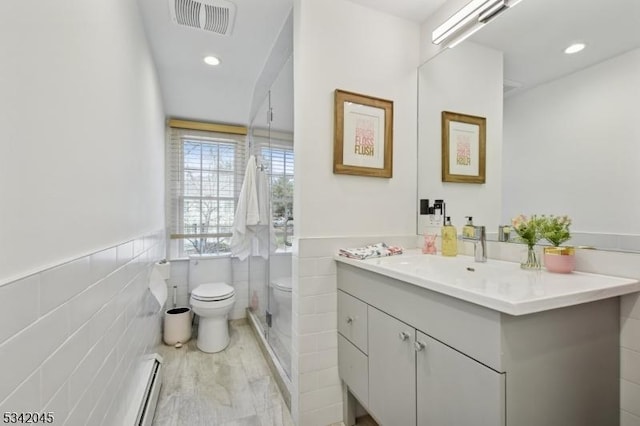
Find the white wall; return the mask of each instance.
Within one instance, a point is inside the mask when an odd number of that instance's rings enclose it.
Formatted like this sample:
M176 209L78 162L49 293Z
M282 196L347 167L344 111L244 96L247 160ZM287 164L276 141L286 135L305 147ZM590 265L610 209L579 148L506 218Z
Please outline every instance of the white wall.
M488 232L496 232L500 215L502 178L502 93L503 60L501 52L466 42L452 49L447 49L421 66L419 71L418 142L418 199L429 199L432 204L434 199L444 199L448 215L459 230L465 223L464 216L473 216L475 225L485 225ZM466 184L441 182L441 155L441 111L448 111L477 116L486 117L486 184ZM419 225L419 233L424 232L424 227Z
M4 65L0 68L0 128L4 132L0 149L0 197L3 206L0 212L0 283L90 252L163 228L163 113L156 75L139 19L136 3L129 1L31 1L5 2L0 6L0 56Z
M295 0L294 5L294 121L296 174L294 196L296 224L293 260L293 294L292 415L299 425L327 425L342 420L342 400L337 368L336 298L337 294L334 255L338 247L351 244L358 245L384 240L390 243L404 243L415 240L416 176L415 172L417 67L419 60L419 25L343 0ZM333 121L335 89L351 91L394 101L393 178L387 179L333 174ZM339 240L336 236L359 236Z
M294 7L294 79L296 174L295 191L296 233L302 237L414 232L413 208L415 207L416 73L419 51L418 28L417 24L387 15L344 0L297 0ZM386 179L333 174L333 121L335 88L387 99L394 101L393 178Z
M55 424L120 424L118 414L126 410L132 387L130 381L142 355L153 349L160 337L160 306L151 298L147 287L151 265L164 255L164 118L155 71L134 1L60 1L32 0L0 4L0 129L4 131L0 148L0 375L0 408L4 411L54 411Z
M569 214L573 219L572 229L576 232L592 232L640 234L640 197L634 189L625 195L640 179L640 168L636 165L640 154L640 128L637 123L637 103L640 96L640 48L573 74L505 99L504 146L504 192L503 219L522 213Z

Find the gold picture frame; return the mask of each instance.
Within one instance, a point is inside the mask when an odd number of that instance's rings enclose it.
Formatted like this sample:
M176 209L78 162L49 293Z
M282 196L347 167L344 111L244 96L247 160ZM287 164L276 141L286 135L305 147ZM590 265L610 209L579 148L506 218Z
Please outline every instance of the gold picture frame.
M393 148L393 101L336 89L334 95L334 153L333 170L334 174L344 174L388 178L392 178Z
M460 183L485 183L486 179L486 118L447 111L442 111L442 181Z

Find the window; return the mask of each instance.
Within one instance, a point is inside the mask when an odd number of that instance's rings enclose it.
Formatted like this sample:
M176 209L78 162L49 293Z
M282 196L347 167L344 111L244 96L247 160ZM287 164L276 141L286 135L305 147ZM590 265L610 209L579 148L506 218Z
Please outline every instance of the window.
M168 215L171 231L170 257L174 258L195 255L230 253L230 242L236 206L242 182L244 160L244 137L209 132L178 129L172 129L168 157L169 163L168 183L170 204Z
M293 195L294 173L294 156L292 148L284 147L262 147L261 150L262 159L267 167L267 172L270 178L271 196L271 206L274 227L276 232L277 248L287 250L291 245L293 233Z

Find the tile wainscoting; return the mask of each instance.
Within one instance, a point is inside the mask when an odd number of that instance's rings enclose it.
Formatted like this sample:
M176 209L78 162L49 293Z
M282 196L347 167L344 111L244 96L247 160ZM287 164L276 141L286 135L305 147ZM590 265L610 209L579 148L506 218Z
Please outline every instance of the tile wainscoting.
M160 341L162 310L148 290L149 277L153 264L165 256L164 231L159 231L55 266L0 286L0 412L52 412L57 425L116 425L126 409L132 387L128 381L143 354L154 352Z
M407 247L415 247L416 236L378 236L372 237L316 238L302 238L295 241L292 261L293 271L292 339L293 343L292 360L292 417L298 426L325 426L342 422L342 392L338 374L337 351L337 287L336 266L333 258L339 248L356 247L383 241L389 244Z

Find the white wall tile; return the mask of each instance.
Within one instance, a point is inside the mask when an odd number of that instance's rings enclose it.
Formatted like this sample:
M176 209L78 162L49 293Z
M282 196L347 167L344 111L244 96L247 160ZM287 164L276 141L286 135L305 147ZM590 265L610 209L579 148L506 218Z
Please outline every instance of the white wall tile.
M43 272L40 279L40 316L44 315L62 304L81 292L89 286L91 280L90 271L90 263L88 257L84 257Z
M318 388L318 377L319 373L315 371L314 372L304 373L300 374L298 377L299 391L302 393L310 392Z
M317 341L317 334L310 334L306 335L301 335L298 340L298 350L300 354L309 354L317 352L318 348Z
M32 412L42 406L42 402L40 398L40 374L39 370L36 370L23 382L13 390L12 394L0 404L0 412Z
M66 382L49 401L44 401L44 407L43 412L53 412L55 421L54 424L61 424L66 418L68 416L70 407L68 395L68 388Z
M35 371L40 365L69 335L69 321L67 309L63 306L43 317L10 339L0 346L0 366L4 370L0 382L0 401L9 395L18 385Z
M323 257L316 260L317 265L316 268L316 275L336 275L337 271L336 262L332 257Z
M337 404L341 403L342 389L338 386L334 386L320 389L306 393L300 394L300 411L305 412L315 410Z
M70 396L71 406L70 413L64 425L67 426L77 426L86 424L86 422L95 404L94 394L85 388L79 399L75 399Z
M293 302L300 301L297 307L299 315L305 315L312 314L316 313L316 296L308 296L304 297L295 298Z
M327 313L306 315L300 315L298 328L300 335L313 334L337 329L337 316L335 312L331 312Z
M248 260L241 261L237 258L233 258L231 263L232 263L233 282L244 281L249 281L249 264Z
M160 308L152 302L147 288L149 269L156 258L151 253L164 253L164 241L158 237L161 232L146 239L138 239L88 255L15 282L0 287L0 323L10 323L12 327L2 327L0 338L12 337L0 344L0 399L7 410L52 411L56 413L56 424L81 425L102 418L111 402L121 399L124 374L117 370L117 357L113 349L118 345L121 365L132 366L142 353L153 348L160 338ZM111 395L100 399L100 406L95 406L107 385L112 386ZM113 405L124 406L127 401L119 401ZM13 306L21 307L18 312L13 312ZM157 245L147 246L147 241ZM25 297L33 303L25 302Z
M339 377L338 366L334 366L323 370L318 371L318 388L331 387L341 386L341 382Z
M117 363L115 357L115 352L111 351L107 356L103 363L97 372L91 385L88 391L93 393L93 397L97 403L105 388L109 382L117 366Z
M138 256L144 252L144 238L137 238L133 240L133 255L134 257Z
M315 410L310 411L302 414L302 424L305 425L315 426L340 425L340 423L333 423L338 419L342 417L342 403L339 404L335 404Z
M629 317L640 320L640 292L632 294L626 295L621 297L621 317Z
M314 335L316 339L318 350L320 351L337 348L337 336L338 334L336 329L331 331L325 332Z
M116 247L112 247L93 254L90 257L91 280L90 283L92 284L105 277L116 269L117 261L117 254Z
M621 412L621 419L620 426L640 426L640 416L636 416L623 410Z
M316 262L317 262L316 258L297 258L297 270L298 276L303 277L311 277L317 275L316 270L317 270L316 266Z
M0 344L4 341L37 320L39 316L39 282L40 276L36 274L26 278L1 286L0 287Z
M129 241L121 244L116 247L116 253L117 267L121 267L130 261L133 257L133 241Z
M71 329L75 330L79 328L89 320L104 304L109 298L107 294L108 277L92 285L79 294L72 298L68 303L70 315Z
M640 416L640 385L622 379L621 382L620 401L621 399L621 409L630 413L636 416Z
M302 296L311 296L332 293L336 292L336 276L316 276L312 277L299 277L299 294Z
M90 320L88 324L90 328L90 334L93 338L91 341L93 345L101 336L105 336L106 332L112 327L116 318L115 301L111 301L101 308Z
M622 347L630 349L640 353L640 320L632 318L626 318L622 317L621 320L621 337L620 341Z
M337 313L337 292L316 296L315 299L315 312L320 314L321 313Z
M94 377L95 373L101 364L105 356L102 345L96 345L90 350L80 362L70 376L68 380L69 394L69 398L72 404L79 400L86 391Z
M621 348L621 378L634 383L640 385L640 353L626 348Z
M41 367L42 391L42 401L49 401L53 396L62 386L88 351L90 347L90 327L86 323L82 328L69 337L51 356L45 360Z
M317 363L316 363L318 370L327 370L337 366L338 362L337 351L337 347L335 348L319 351L315 355L317 359Z

